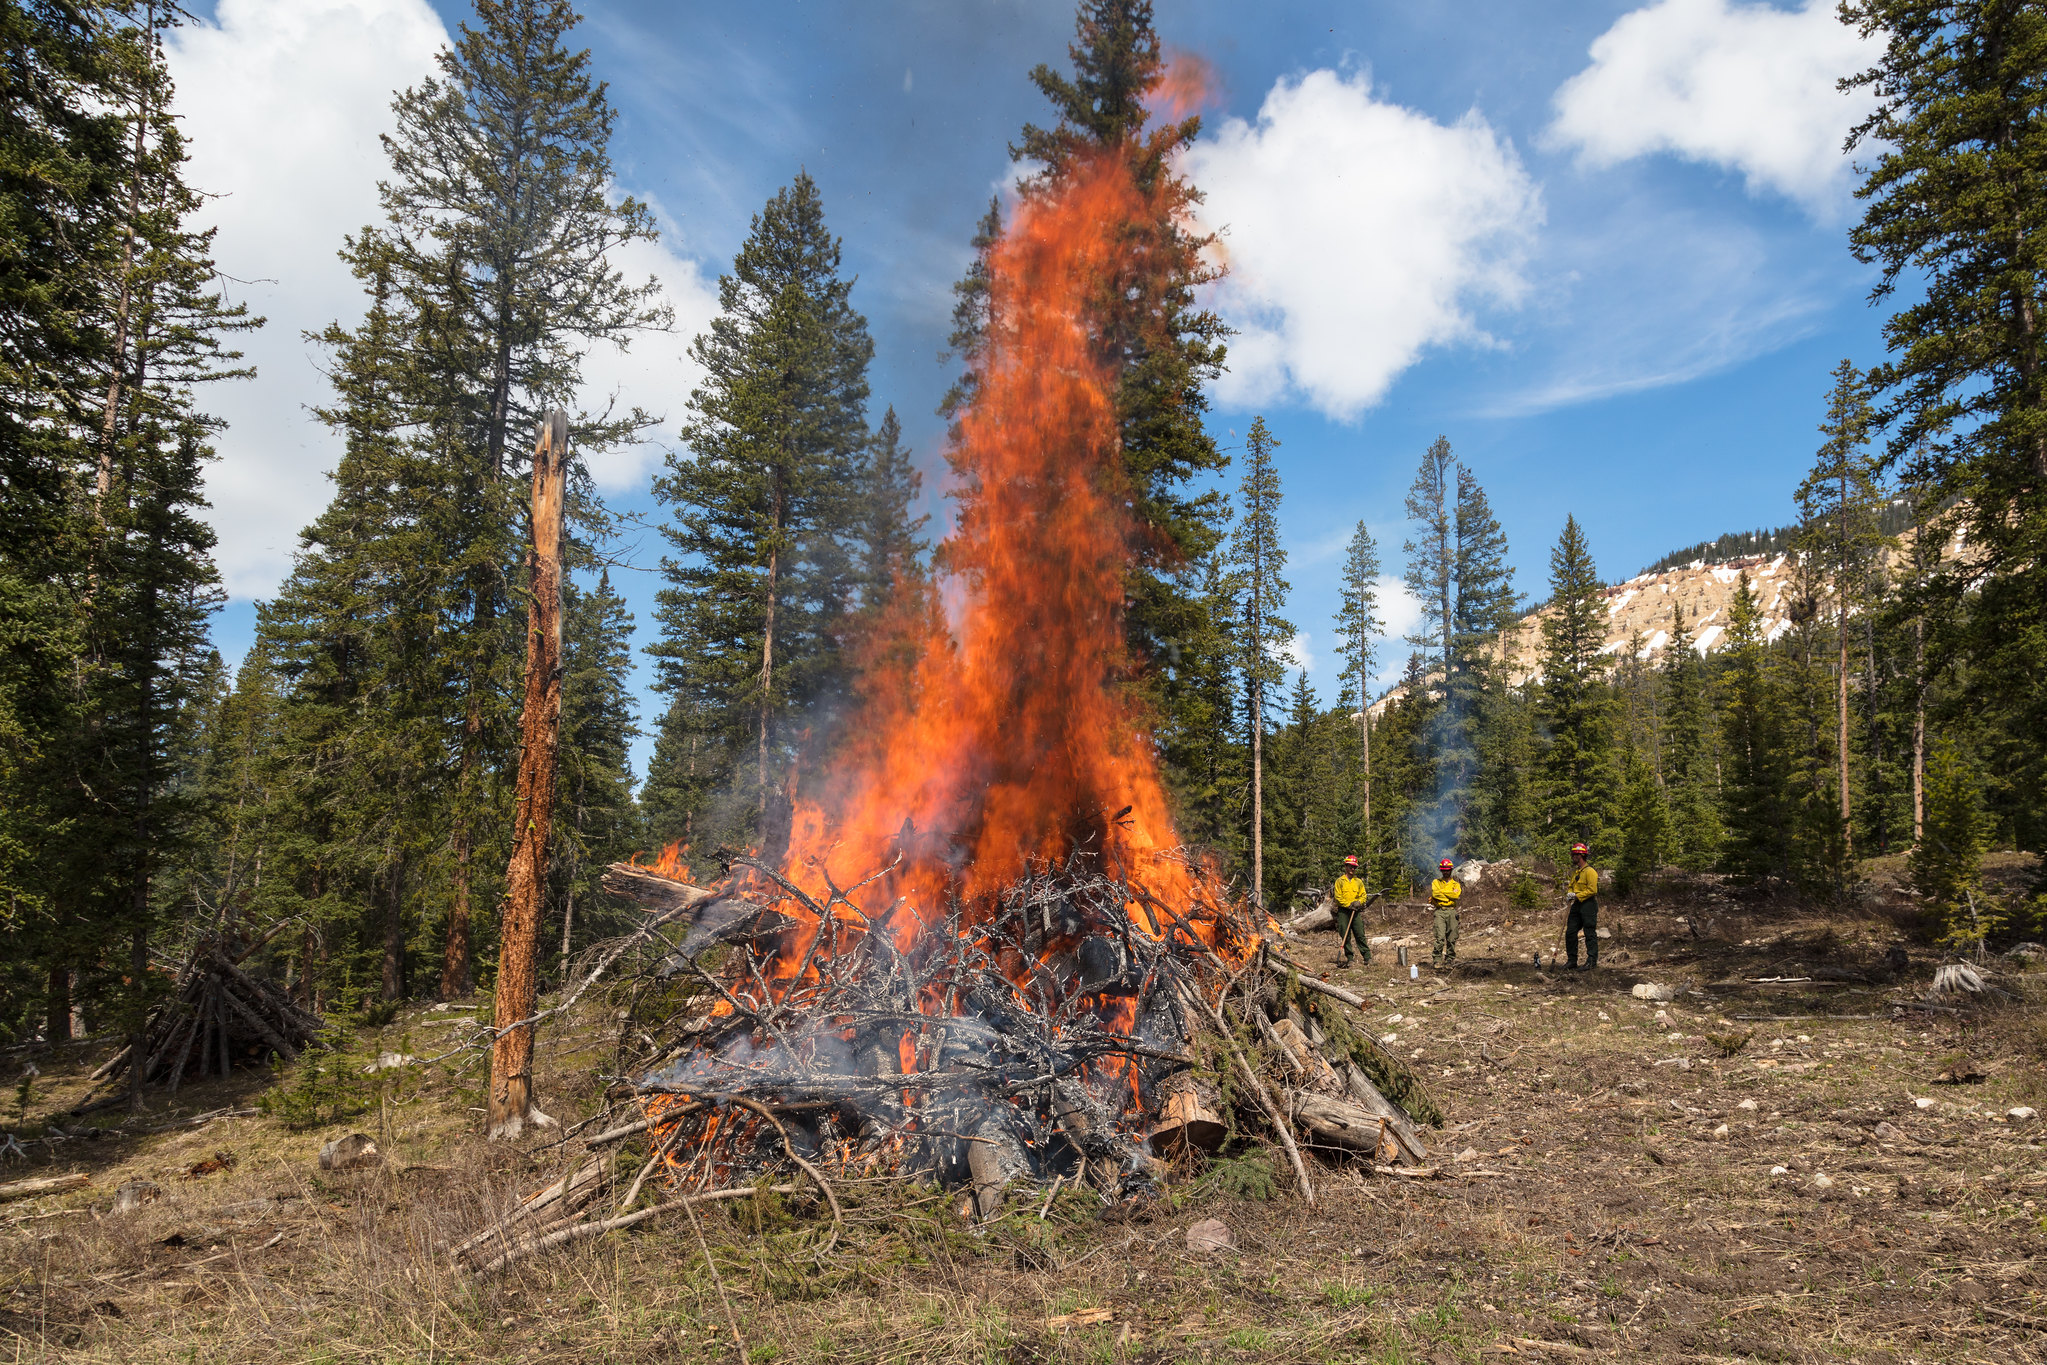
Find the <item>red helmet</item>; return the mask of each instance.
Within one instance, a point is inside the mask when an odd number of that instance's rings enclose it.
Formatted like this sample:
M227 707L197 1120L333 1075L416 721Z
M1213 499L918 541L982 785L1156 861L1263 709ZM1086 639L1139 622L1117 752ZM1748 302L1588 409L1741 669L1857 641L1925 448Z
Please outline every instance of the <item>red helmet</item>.
M1453 869L1453 864L1452 860L1448 858L1444 858L1439 865L1440 870L1447 873Z
M1356 855L1347 855L1344 860L1346 866L1354 867L1358 866L1359 861Z
M1584 842L1579 842L1572 845L1570 851L1575 856L1589 856L1589 848Z

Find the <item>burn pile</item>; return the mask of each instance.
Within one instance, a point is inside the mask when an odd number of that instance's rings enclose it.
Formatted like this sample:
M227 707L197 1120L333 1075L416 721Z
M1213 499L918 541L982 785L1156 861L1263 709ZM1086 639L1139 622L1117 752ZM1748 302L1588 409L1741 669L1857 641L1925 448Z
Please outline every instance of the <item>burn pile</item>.
M858 641L852 708L832 747L786 792L788 820L750 856L724 856L714 885L693 885L680 849L609 869L606 888L650 911L636 942L636 998L668 1012L632 1033L642 1051L611 1092L627 1109L582 1143L582 1163L461 1253L480 1268L701 1201L743 1197L761 1179L818 1190L837 1213L834 1183L866 1178L931 1180L959 1192L965 1212L991 1217L1009 1187L1078 1184L1111 1201L1143 1192L1177 1157L1241 1139L1277 1144L1306 1199L1314 1154L1394 1165L1420 1162L1419 1084L1337 1016L1364 1000L1291 970L1264 915L1229 895L1214 863L1182 845L1146 718L1128 683L1147 666L1130 655L1122 613L1133 555L1147 540L1123 457L1115 385L1129 351L1100 320L1101 301L1144 296L1143 273L1187 241L1160 233L1189 207L1166 176L1141 189L1129 169L1146 154L1127 148L1075 155L1056 178L1031 183L986 257L985 326L948 458L960 488L959 518L941 553L947 581L927 591L912 583ZM602 1193L610 1143L647 1142L639 1172L607 1218L577 1212ZM656 1186L672 1197L642 1209L636 1201Z
M905 857L869 883L812 894L760 860L734 858L729 879L706 889L627 863L608 869L606 888L649 909L624 986L645 1005L680 1001L632 1078L613 1087L612 1126L576 1139L581 1151L565 1175L456 1250L458 1261L484 1273L555 1246L703 1203L752 1197L755 1188L815 1196L838 1218L837 1186L877 1179L919 1180L957 1191L962 1216L995 1218L1016 1190L1089 1188L1106 1204L1149 1195L1176 1167L1186 1174L1233 1137L1243 1146L1271 1141L1284 1151L1298 1192L1313 1202L1312 1165L1341 1163L1413 1174L1428 1152L1412 1118L1380 1085L1432 1114L1419 1080L1345 1023L1339 1006L1365 1000L1297 971L1242 906L1203 894L1176 908L1157 901L1104 855L1080 852L1024 874L988 903L951 898L943 915L906 936L895 922L910 910L900 897L877 915L854 897L901 874ZM647 1154L608 1217L598 1207L616 1194L611 1150L630 1139ZM666 1197L635 1208L648 1188Z
M614 869L606 885L640 900L685 904L697 944L680 937L662 970L698 983L697 1006L663 1059L634 1085L684 1179L719 1182L777 1165L791 1146L833 1171L930 1177L947 1186L971 1185L986 1216L1011 1180L1088 1182L1112 1196L1148 1183L1151 1150L1194 1142L1212 1148L1225 1131L1214 1097L1196 1097L1197 1037L1213 1032L1212 1002L1253 963L1258 942L1242 912L1201 896L1175 908L1154 900L1101 856L1078 851L1061 864L1035 868L983 904L952 897L941 917L901 934L889 922L909 913L904 900L873 917L836 885L816 898L762 863L739 859L726 889L705 894L627 867ZM752 1100L780 1118L777 1127L726 1106L727 1099Z

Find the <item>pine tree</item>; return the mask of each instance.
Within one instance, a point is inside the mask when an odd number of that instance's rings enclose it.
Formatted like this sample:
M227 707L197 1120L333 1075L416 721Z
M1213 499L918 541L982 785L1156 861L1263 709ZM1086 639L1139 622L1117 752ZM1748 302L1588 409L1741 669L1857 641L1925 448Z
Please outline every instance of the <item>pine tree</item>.
M633 198L617 196L607 146L617 116L589 70L589 53L566 46L578 18L566 0L477 0L477 17L438 58L440 74L400 93L393 105L397 128L382 139L392 175L378 186L388 225L357 234L346 253L361 277L387 272L415 326L405 376L409 423L434 443L464 507L451 526L465 599L460 618L446 623L462 668L459 770L449 816L455 888L443 952L442 989L455 994L469 989L474 839L503 801L501 774L510 754L517 649L509 593L519 555L517 523L524 496L507 482L523 459L523 441L543 412L571 402L580 385L582 357L597 344L624 347L637 332L668 325L656 282L628 283L612 264L612 252L656 235L650 212ZM573 447L581 456L636 434L652 421L636 410L575 420ZM573 505L581 521L604 521L585 491ZM587 481L578 466L571 481L580 490Z
M1469 821L1471 852L1486 859L1508 858L1526 851L1538 823L1539 755L1535 710L1530 694L1536 689L1507 687L1503 681L1481 694L1475 774Z
M607 899L593 894L607 864L626 859L641 846L641 816L634 800L629 744L640 733L634 722L634 702L628 687L632 617L604 570L593 589L564 583L562 716L554 834L550 848L552 898L561 905L560 966L564 971L579 935L586 942L623 931L625 925L607 912Z
M1790 868L1787 801L1789 782L1784 742L1781 688L1762 633L1760 609L1747 574L1742 571L1730 604L1721 686L1721 721L1724 776L1721 785L1724 837L1721 862L1730 873L1749 878L1788 876Z
M10 1027L41 1004L46 1039L69 1038L74 979L103 945L86 910L104 869L64 855L85 833L74 825L82 798L71 761L85 732L89 700L80 684L93 533L87 492L99 442L94 412L104 388L112 340L100 326L110 244L122 234L124 131L120 69L105 38L104 15L68 4L0 5L0 247L7 265L0 273L0 644L0 901L8 906L0 995Z
M860 516L854 528L858 545L860 596L864 607L884 607L893 597L899 582L917 578L927 546L921 535L930 518L927 513L911 517L909 509L922 490L922 477L902 444L901 425L891 405L876 430L862 470Z
M1216 633L1202 606L1202 561L1221 540L1224 498L1207 484L1229 463L1204 426L1210 384L1222 371L1228 327L1196 297L1218 274L1203 258L1211 239L1192 230L1202 196L1177 169L1177 157L1200 133L1199 117L1157 123L1145 99L1167 74L1149 0L1079 0L1069 76L1040 64L1029 75L1057 116L1051 128L1027 124L1010 150L1013 159L1040 168L1020 186L1023 196L1054 194L1075 168L1103 155L1123 158L1138 189L1152 197L1153 214L1130 232L1127 253L1103 276L1093 323L1103 357L1116 373L1115 407L1134 530L1123 617L1131 656L1141 666L1136 685L1148 709L1170 733L1197 730L1205 665L1197 645ZM953 352L971 357L985 299L985 257L977 257L982 272L961 282ZM949 413L970 395L970 383L948 397ZM998 220L992 207L976 242L987 240ZM1164 752L1169 766L1184 759L1176 745Z
M1637 629L1621 652L1612 676L1611 688L1618 711L1620 796L1618 810L1621 844L1615 863L1616 887L1624 894L1663 865L1668 849L1668 809L1659 761L1662 740L1660 678L1649 666L1647 638Z
M1178 666L1185 671L1188 690L1185 704L1160 717L1155 739L1166 758L1165 775L1176 795L1182 836L1222 855L1226 868L1247 853L1248 745L1239 739L1243 693L1238 689L1234 664L1241 627L1238 582L1228 564L1224 547L1218 546L1202 558L1197 600L1199 631L1182 643Z
M1717 858L1721 837L1713 771L1709 747L1708 713L1702 666L1681 603L1673 606L1673 621L1661 668L1662 716L1660 751L1665 798L1670 820L1670 859L1687 871L1703 871Z
M1983 893L1980 862L1991 830L1982 798L1983 776L1950 738L1935 743L1927 766L1925 827L1923 837L1909 858L1913 887L1947 923L1949 941L1962 948L1977 947L1985 937L1985 920L1993 910Z
M1810 566L1794 564L1791 575L1790 632L1773 659L1787 734L1784 809L1792 824L1787 870L1796 885L1812 894L1835 899L1845 892L1848 876L1846 834L1837 787L1838 757L1835 745L1835 681L1826 664L1832 641L1825 639L1827 615L1821 604L1826 588Z
M716 775L729 769L703 714L685 695L673 694L655 729L655 745L639 795L639 807L647 845L660 850L675 845L683 853L694 850L698 861L684 860L691 866L713 866L706 856L713 850L703 847L698 824L699 814L708 811L717 789Z
M1417 631L1406 639L1423 652L1436 649L1435 666L1447 674L1455 629L1454 585L1457 566L1454 494L1456 466L1447 438L1439 436L1428 446L1406 499L1407 518L1419 527L1418 533L1403 544L1408 559L1404 582L1421 607Z
M1996 0L1850 0L1839 9L1844 22L1884 42L1881 58L1841 86L1870 90L1878 104L1847 140L1874 152L1860 189L1864 219L1847 235L1857 258L1884 270L1872 301L1890 299L1903 278L1923 296L1892 313L1882 330L1891 359L1868 377L1885 402L1878 416L1891 430L1888 458L1907 461L1911 480L1966 501L1972 571L1950 591L1973 593L1973 652L2006 698L2018 698L2036 748L2047 730L2047 667L2039 645L2047 616L2047 319L2041 312L2047 281L2047 248L2032 218L2047 140L2038 100L2047 72L2047 16L2036 6Z
M2047 77L2047 12L2007 0L1850 0L1840 8L1843 20L1884 45L1874 65L1843 83L1871 91L1877 106L1851 134L1850 145L1869 149L1872 161L1859 191L1865 214L1849 236L1856 258L1883 271L1871 301L1888 301L1903 280L1915 301L1896 308L1883 325L1890 360L1868 376L1890 434L1888 459L1903 464L1909 482L1926 486L1968 526L1969 571L1937 576L1930 585L1944 614L1962 628L1982 711L1994 711L2017 738L2026 771L2012 774L2013 820L2037 832L2047 825L2047 610L2047 244L2034 222L2047 137L2040 92Z
M691 350L707 377L691 395L684 453L671 455L654 491L676 513L664 531L677 554L662 566L669 585L658 597L662 639L647 651L656 659L662 690L687 700L715 743L708 749L735 763L747 752L745 781L754 811L743 842L767 841L790 754L784 720L826 697L840 672L836 627L858 590L846 543L866 514L856 490L869 441L864 414L872 347L864 319L850 304L852 281L840 275L840 243L828 232L816 183L804 173L768 202L719 287L721 312ZM741 776L729 766L718 778Z
M1340 605L1334 621L1344 665L1341 675L1357 702L1361 797L1358 842L1360 850L1373 846L1372 815L1371 711L1373 681L1376 675L1378 642L1384 632L1380 614L1378 581L1382 570L1375 542L1365 522L1359 521L1349 541L1339 585Z
M1453 577L1443 749L1446 827L1455 833L1450 843L1462 856L1494 851L1504 842L1511 826L1501 782L1486 780L1484 757L1500 748L1500 738L1490 731L1506 719L1506 674L1500 636L1518 620L1518 596L1513 589L1506 537L1479 482L1468 468L1457 467L1453 527Z
M419 351L433 343L434 319L419 317L395 285L392 255L358 249L351 254L371 304L355 329L331 327L322 335L333 356L334 403L316 412L343 440L332 500L304 532L293 573L261 614L263 648L279 673L287 775L280 790L283 858L327 962L301 964L322 991L372 975L393 997L407 990L408 879L443 842L433 812L454 807L458 817L440 986L445 995L466 993L470 943L465 876L470 843L459 815L473 809L447 779L451 755L459 772L475 755L464 719L481 713L470 683L473 640L460 629L473 605L468 583L477 569L470 497L449 495L442 421L416 407Z
M1261 416L1255 419L1246 437L1245 468L1239 491L1239 512L1230 542L1229 561L1237 594L1236 618L1239 624L1235 653L1246 699L1246 727L1250 761L1251 883L1262 904L1265 884L1264 863L1263 748L1267 724L1266 695L1285 677L1279 651L1292 642L1295 627L1280 615L1291 587L1282 576L1287 558L1279 538L1278 510L1282 495L1279 475L1271 455L1278 445Z
M1615 804L1612 726L1601 661L1605 613L1601 599L1602 587L1582 531L1574 516L1569 518L1551 557L1551 600L1542 624L1544 643L1543 674L1538 694L1538 713L1548 738L1543 764L1544 841L1557 863L1565 864L1564 851L1574 840L1599 845L1612 824Z
M1266 874L1264 891L1268 904L1290 906L1297 892L1319 883L1322 870L1332 860L1335 837L1335 777L1319 702L1304 672L1298 672L1290 692L1285 724L1274 734L1265 807Z
M1846 358L1835 368L1818 458L1795 495L1801 514L1798 560L1822 578L1830 601L1836 658L1834 680L1836 722L1834 742L1842 867L1838 875L1845 884L1845 864L1852 856L1853 825L1849 688L1850 678L1851 616L1872 609L1872 577L1883 543L1879 520L1882 498L1875 461L1865 449L1873 418L1864 377Z
M1622 785L1619 814L1621 843L1615 863L1615 885L1617 892L1625 897L1664 864L1669 830L1669 816L1664 790L1646 756L1631 744L1626 747L1622 761Z
M79 794L68 832L100 867L73 866L97 885L74 903L90 910L100 942L125 941L119 1026L138 1030L157 986L149 968L150 944L166 910L156 899L156 883L189 831L190 804L176 787L172 750L187 706L200 701L206 681L207 621L219 598L202 487L211 423L195 406L195 385L245 375L225 338L261 323L224 299L210 254L212 233L191 227L204 198L183 180L186 146L172 111L174 93L162 49L162 31L174 17L150 4L102 34L115 75L112 90L122 126L118 227L106 241L104 289L92 325L107 339L90 498L92 521L83 598L82 728L72 736L72 778ZM132 1073L131 1102L139 1103L140 1074Z

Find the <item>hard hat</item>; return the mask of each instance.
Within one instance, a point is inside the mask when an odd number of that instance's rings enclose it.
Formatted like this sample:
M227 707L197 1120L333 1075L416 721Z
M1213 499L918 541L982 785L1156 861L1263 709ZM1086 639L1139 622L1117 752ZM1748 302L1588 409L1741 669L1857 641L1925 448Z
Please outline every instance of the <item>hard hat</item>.
M1589 848L1585 843L1581 842L1572 844L1570 851L1573 855L1589 855Z
M1453 869L1452 859L1444 858L1439 865L1441 871L1448 872Z
M1347 855L1344 860L1345 865L1352 867L1358 866L1359 861L1356 855Z

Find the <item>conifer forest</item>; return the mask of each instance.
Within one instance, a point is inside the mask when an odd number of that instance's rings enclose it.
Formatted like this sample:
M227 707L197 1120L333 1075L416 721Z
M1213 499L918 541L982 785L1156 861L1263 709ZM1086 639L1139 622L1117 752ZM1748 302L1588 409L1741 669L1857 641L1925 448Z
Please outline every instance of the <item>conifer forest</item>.
M234 1122L362 1129L391 1153L440 1065L459 1141L591 1143L611 1212L574 1158L425 1157L403 1171L492 1170L503 1190L452 1198L433 1273L497 1286L662 1210L664 1238L685 1335L609 1338L591 1359L1476 1359L1479 1349L1808 1360L1818 1328L1700 1309L1655 1346L1606 1309L1520 1318L1487 1280L1389 1316L1368 1255L1331 1249L1322 1271L1275 1270L1326 1334L1184 1304L1145 1320L1136 1278L1107 1281L968 1331L966 1303L882 1330L769 1317L969 1252L874 1248L942 1216L1014 1240L1016 1276L1057 1269L1072 1209L1218 1207L1250 1257L1262 1206L1366 1188L1509 1163L1455 1125L1539 1101L1624 1103L1643 1083L1535 1076L1519 1099L1452 1090L1546 1028L1415 1048L1431 882L1465 884L1463 949L1434 964L1451 990L1551 989L1573 845L1587 845L1607 917L1586 951L1626 983L1674 981L1664 939L1743 953L1798 924L1881 924L1894 959L1968 973L1976 995L1871 1033L1956 1030L1955 1056L2039 1027L2019 950L2047 928L2047 12L2007 0L1845 0L1825 12L1872 57L1837 76L1867 115L1841 131L1854 178L1833 236L1869 296L1871 350L1785 377L1807 414L1744 530L1673 515L1655 557L1599 544L1601 483L1557 468L1567 508L1537 543L1509 543L1516 459L1448 406L1433 437L1394 447L1358 417L1348 460L1395 494L1313 554L1298 531L1331 495L1321 471L1291 477L1292 408L1235 398L1270 341L1226 307L1238 256L1199 172L1217 127L1167 5L1078 0L1064 59L1027 69L1037 102L945 298L943 403L892 388L876 282L848 263L867 211L826 191L828 146L787 171L704 275L716 308L699 331L636 262L689 207L627 194L612 85L570 0L472 0L425 78L391 85L373 217L297 247L345 262L357 297L304 342L325 394L304 416L338 451L280 584L256 603L252 643L227 647L209 476L231 431L219 396L258 381L250 289L218 250L188 125L166 45L211 17L166 0L0 0L0 1057L36 1167L81 1160L84 1124L152 1124L204 1083ZM1748 1065L1776 1033L1849 1005L1717 1004L1616 985L1607 1009L1693 1014L1712 1066ZM510 1358L500 1332L527 1310L448 1292L438 1338L403 1342L394 1298L349 1320L384 1358ZM20 1296L88 1275L7 1261L0 1327L34 1358L121 1353L114 1311L35 1319ZM1731 1090L1620 1123L1645 1179L1679 1179L1678 1127L1741 1118ZM690 359L658 403L597 386L598 360L673 333ZM1348 870L1375 918L1362 971L1300 927ZM2038 1231L1999 1233L1979 1208L1949 1281L1990 1284L1989 1261L2047 1271ZM1951 1360L2038 1345L2040 1280L2020 1277L1975 1343ZM1833 984L1804 939L1728 980ZM662 455L627 501L594 462L651 443ZM874 1214L885 1175L953 1201ZM1942 1348L1865 1325L1860 1349L1933 1360ZM1549 1236L1520 1212L1469 1243ZM1639 1241L1673 1214L1611 1209ZM2037 1089L2038 1056L1990 1076ZM405 1030L457 1016L451 1044Z

